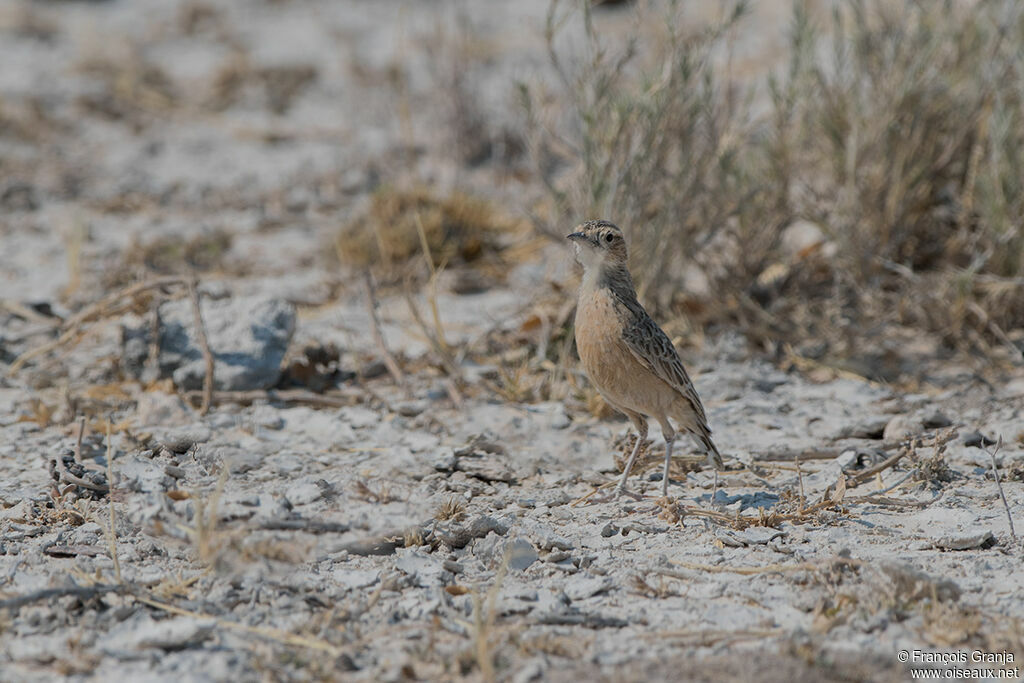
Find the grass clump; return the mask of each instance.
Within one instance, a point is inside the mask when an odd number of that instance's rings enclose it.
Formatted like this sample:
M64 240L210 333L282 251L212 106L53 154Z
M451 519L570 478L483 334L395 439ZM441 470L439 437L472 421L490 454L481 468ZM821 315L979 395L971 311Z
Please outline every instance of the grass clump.
M370 267L396 272L415 259L421 259L426 245L434 268L468 265L494 271L501 263L501 253L507 245L505 235L518 228L518 223L502 215L488 202L457 191L442 197L425 188L401 189L386 187L374 193L366 210L341 230L336 241L337 254L343 263L360 267Z
M685 313L698 324L739 325L755 343L798 345L811 337L819 348L814 357L850 356L878 343L879 330L901 327L931 332L950 347L989 354L998 346L1019 357L1024 340L1024 193L1019 182L1024 166L1024 56L1018 48L1024 38L1024 18L1018 3L891 3L875 0L837 2L831 17L814 15L808 2L793 3L788 54L773 70L742 74L733 68L734 40L750 17L746 1L725 6L718 21L695 28L680 3L637 8L633 32L625 41L595 27L598 11L587 4L553 3L546 30L553 76L547 84L520 85L536 172L545 187L546 208L533 218L539 230L557 237L581 219L602 217L615 221L630 234L633 271L642 297L661 312ZM796 227L814 237L793 248Z

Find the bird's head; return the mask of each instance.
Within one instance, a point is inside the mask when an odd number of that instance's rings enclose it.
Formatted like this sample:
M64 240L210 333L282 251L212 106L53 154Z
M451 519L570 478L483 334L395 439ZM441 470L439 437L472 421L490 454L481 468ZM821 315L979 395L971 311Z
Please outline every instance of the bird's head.
M627 267L628 253L622 231L614 224L605 220L591 220L580 225L566 238L574 243L576 259L587 271L610 267L619 268Z

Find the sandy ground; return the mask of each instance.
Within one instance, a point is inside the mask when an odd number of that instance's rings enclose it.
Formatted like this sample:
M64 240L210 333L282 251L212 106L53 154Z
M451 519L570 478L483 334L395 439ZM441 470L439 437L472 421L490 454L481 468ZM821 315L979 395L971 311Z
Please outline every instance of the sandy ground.
M693 458L681 458L667 499L662 499L658 457L642 462L630 482L644 500L594 503L588 497L616 479L628 423L616 417L597 419L581 399L514 403L489 390L505 368L467 355L459 368L467 384L455 400L402 296L381 290L382 333L408 374L401 387L384 371L359 276L336 265L333 238L378 185L412 179L442 188L467 183L507 207L532 190L512 163L470 166L449 154L451 114L442 86L457 60L445 46L460 40L474 58L474 87L493 140L516 122L509 83L544 76L541 34L547 3L292 2L10 2L0 7L0 435L0 680L226 680L681 680L907 680L899 650L1011 653L1018 666L1024 653L1021 552L1007 515L1024 535L1024 373L984 382L965 366L949 364L916 394L823 368L766 360L728 331L682 349L730 469L717 477ZM206 300L262 296L289 303L298 312L290 348L336 347L330 405L291 400L224 401L202 417L167 383L126 378L122 330L147 321L145 309L109 314L80 339L10 371L16 357L55 338L52 311L62 317L145 274L134 252L170 234L194 238L219 233L233 237L216 270L200 276ZM572 297L569 252L553 244L511 269L502 285L464 296L442 286L439 305L449 344L457 346L528 328L535 300ZM75 445L78 415L90 418L81 457L115 476L113 531L108 493L72 487L61 498L48 468ZM626 31L629 14L611 9L598 17L608 31ZM1003 501L982 436L997 439ZM749 50L774 54L776 43L762 36ZM759 26L785 27L770 11Z

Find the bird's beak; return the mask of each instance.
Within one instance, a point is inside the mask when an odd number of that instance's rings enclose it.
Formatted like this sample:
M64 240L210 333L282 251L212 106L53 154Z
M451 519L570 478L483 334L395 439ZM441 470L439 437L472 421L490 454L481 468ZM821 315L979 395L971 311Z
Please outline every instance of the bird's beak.
M582 241L587 239L586 235L582 232L575 232L567 235L567 239L574 242L578 241Z

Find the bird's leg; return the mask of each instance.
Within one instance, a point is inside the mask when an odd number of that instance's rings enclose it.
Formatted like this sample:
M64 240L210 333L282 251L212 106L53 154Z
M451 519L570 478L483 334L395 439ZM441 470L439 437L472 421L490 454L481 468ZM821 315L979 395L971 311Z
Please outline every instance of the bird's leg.
M626 481L637 457L644 439L639 431L637 435L637 440L617 485L612 495L615 498L624 493L629 493L625 488Z
M663 475L662 496L668 497L669 473L670 464L675 436L673 435L666 438L666 443L665 458L663 468Z
M662 433L666 443L665 457L663 469L662 486L662 496L668 497L669 473L670 465L676 432L668 419L663 417L659 421Z
M633 413L627 413L637 431L637 440L617 485L611 495L591 498L590 501L595 503L608 502L618 499L622 495L626 495L636 500L642 500L641 496L630 491L625 488L626 481L647 436L648 426L646 419L641 415Z

